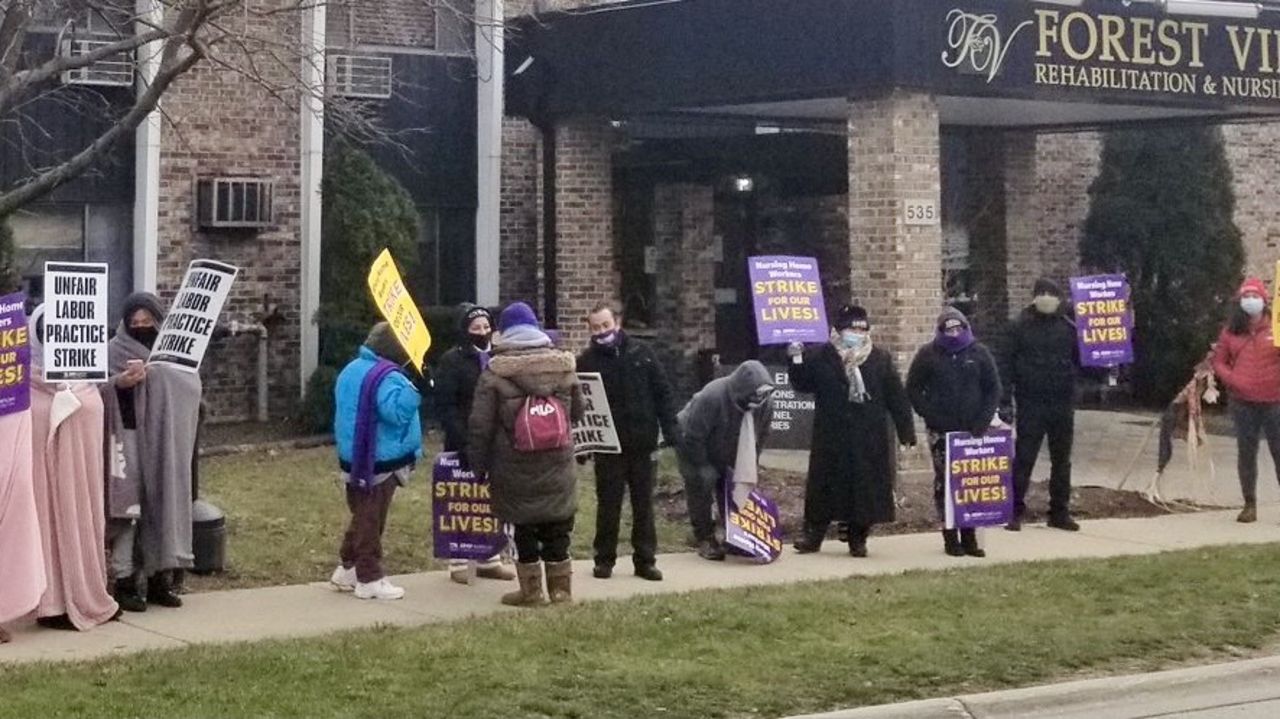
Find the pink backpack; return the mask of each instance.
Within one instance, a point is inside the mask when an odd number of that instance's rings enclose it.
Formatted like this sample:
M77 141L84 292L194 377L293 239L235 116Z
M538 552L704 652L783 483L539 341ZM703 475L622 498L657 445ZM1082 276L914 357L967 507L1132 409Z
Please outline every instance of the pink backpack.
M535 452L560 449L570 446L572 442L569 417L562 403L556 397L543 397L527 396L514 424L514 447L519 452Z

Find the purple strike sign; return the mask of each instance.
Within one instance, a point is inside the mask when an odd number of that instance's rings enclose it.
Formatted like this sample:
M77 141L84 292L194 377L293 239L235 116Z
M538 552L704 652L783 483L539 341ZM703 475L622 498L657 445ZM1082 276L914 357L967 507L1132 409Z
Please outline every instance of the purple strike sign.
M744 508L737 508L732 498L732 479L725 481L724 502L725 542L728 547L736 550L760 563L771 563L779 557L782 551L781 527L777 506L760 492L754 489L750 494Z
M947 433L945 519L947 529L1007 525L1013 515L1013 493L1012 470L1014 455L1013 431L1006 429L991 429L982 437L976 437L964 432Z
M1130 300L1130 287L1125 275L1114 274L1071 278L1071 298L1075 311L1081 365L1091 367L1111 367L1134 362L1132 340L1134 320Z
M787 256L760 256L747 258L758 338L761 345L788 344L793 342L820 343L827 341L829 333L818 264L814 258Z
M444 559L488 560L500 552L505 546L507 539L502 523L492 512L489 485L469 470L462 469L456 453L449 452L440 454L434 466L432 484L434 557Z
M26 411L30 406L30 369L31 353L26 316L24 309L25 294L16 293L0 297L0 416Z

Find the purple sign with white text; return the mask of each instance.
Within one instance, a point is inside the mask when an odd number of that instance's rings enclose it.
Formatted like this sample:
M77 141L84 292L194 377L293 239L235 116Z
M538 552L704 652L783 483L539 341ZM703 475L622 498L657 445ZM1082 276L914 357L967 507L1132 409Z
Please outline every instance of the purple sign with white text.
M950 432L946 438L946 479L945 520L948 529L1006 525L1011 521L1013 513L1013 485L1012 470L1014 455L1014 439L1012 430L992 428L981 437L975 437L966 432Z
M30 372L31 352L26 315L24 309L25 294L16 293L0 297L0 416L26 411L30 406Z
M1123 274L1113 274L1071 278L1071 299L1075 313L1081 366L1090 367L1112 367L1133 363L1133 334L1134 318L1130 301L1130 285Z
M488 560L498 554L505 546L507 538L502 522L493 514L489 484L467 469L463 469L456 453L448 452L439 455L433 469L432 492L434 557L444 559Z
M755 320L760 345L788 344L793 342L820 343L828 341L829 331L818 264L815 258L788 256L759 256L747 258Z
M761 563L771 563L781 555L782 549L781 527L778 509L774 503L757 490L751 491L743 508L737 507L732 497L733 482L728 479L724 496L725 544L730 548Z

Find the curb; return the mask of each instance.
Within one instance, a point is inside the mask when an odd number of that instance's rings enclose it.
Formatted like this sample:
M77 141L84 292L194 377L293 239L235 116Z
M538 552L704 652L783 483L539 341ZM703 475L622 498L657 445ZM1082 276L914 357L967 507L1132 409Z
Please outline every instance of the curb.
M979 719L1052 717L1060 719L1094 717L1148 717L1199 711L1210 708L1280 699L1280 655L1264 658L1144 674L1079 681L980 694L869 707L818 714L794 716L788 719Z
M205 448L201 448L197 455L202 458L264 452L283 451L297 449L304 449L330 445L334 442L332 435L315 435L306 437L271 442L222 445Z

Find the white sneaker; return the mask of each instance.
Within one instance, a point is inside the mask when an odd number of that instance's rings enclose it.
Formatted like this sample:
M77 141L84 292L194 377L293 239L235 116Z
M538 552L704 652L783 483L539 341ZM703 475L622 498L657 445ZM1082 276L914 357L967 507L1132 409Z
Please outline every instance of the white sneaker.
M347 569L339 565L334 571L329 580L331 586L334 590L345 592L354 590L357 584L357 577L355 568Z
M357 599L398 600L404 596L405 590L390 583L385 577L374 582L366 583L357 583L354 592Z

